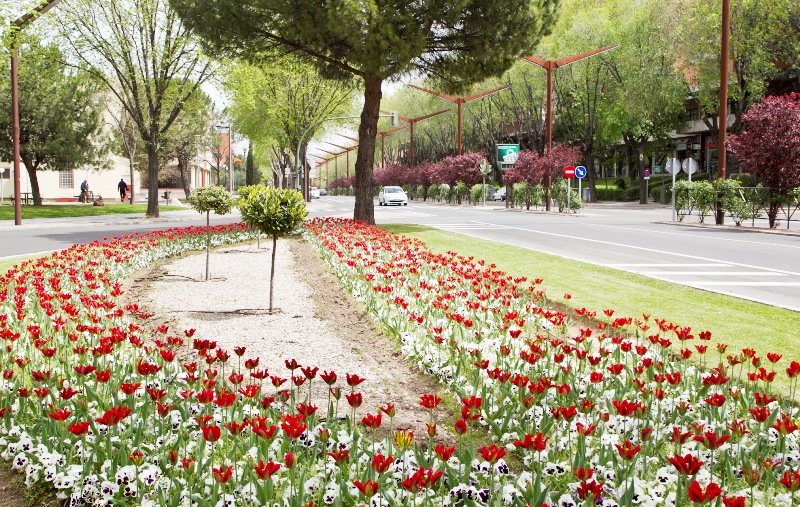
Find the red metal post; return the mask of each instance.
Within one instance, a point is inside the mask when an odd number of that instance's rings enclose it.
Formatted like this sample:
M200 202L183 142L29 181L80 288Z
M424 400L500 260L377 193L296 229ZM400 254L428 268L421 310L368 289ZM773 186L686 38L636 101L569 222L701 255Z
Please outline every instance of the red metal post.
M724 179L726 176L726 165L727 161L726 144L726 140L728 112L728 71L729 49L730 21L730 0L722 0L722 25L721 44L720 67L720 88L719 99L718 142L717 150L718 158L718 170L717 177Z
M457 154L462 156L462 108L463 102L458 102L457 105Z
M19 106L18 83L18 50L16 41L14 39L11 56L11 83L12 117L12 134L14 179L15 219L15 225L21 225L21 195L20 154L20 117Z
M410 150L409 163L409 167L413 168L415 164L414 155L414 122L410 122Z
M553 68L551 64L546 67L547 85L546 123L547 152L548 156L552 151L552 70ZM545 187L549 190L552 184L552 171L547 171L546 176ZM550 199L546 198L546 210L550 211Z

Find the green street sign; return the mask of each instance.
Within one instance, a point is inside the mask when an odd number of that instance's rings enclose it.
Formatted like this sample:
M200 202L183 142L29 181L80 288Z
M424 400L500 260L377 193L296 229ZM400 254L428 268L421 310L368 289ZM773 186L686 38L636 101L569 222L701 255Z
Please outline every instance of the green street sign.
M519 144L497 144L497 160L501 167L512 166L516 161L520 151L520 147Z

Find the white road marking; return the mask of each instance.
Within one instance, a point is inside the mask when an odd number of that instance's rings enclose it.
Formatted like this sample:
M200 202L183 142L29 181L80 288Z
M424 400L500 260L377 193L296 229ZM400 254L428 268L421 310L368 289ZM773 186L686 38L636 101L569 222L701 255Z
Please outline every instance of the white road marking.
M667 275L680 276L692 275L703 276L786 276L781 273L758 271L637 271L638 273L653 276L663 276Z
M764 287L800 287L800 282L749 282L751 281L737 282L734 281L726 282L688 281L682 281L681 284L694 285L703 287L710 286L741 286Z
M677 267L681 268L686 267L730 267L730 264L724 263L616 263L614 264L609 264L610 267Z
M659 235L669 235L703 239L717 241L725 241L750 244L755 244L763 246L772 246L778 248L785 248L800 249L800 245L779 244L759 241L738 239L716 236L711 236L699 234L691 234L683 232L677 232L655 231L651 229L644 229L632 227L606 224L593 224L593 226L624 230L629 231L655 233ZM734 232L738 232L736 229Z
M526 228L510 226L505 226L506 228L539 234L600 244L665 255L708 262L715 262L719 260L711 258L686 254L682 254L663 250L619 243L609 241L593 239L570 235L549 232ZM800 272L776 269L735 262L729 262L730 265L779 273L797 276L800 276ZM493 227L500 227L499 225L488 223L484 224Z
M10 260L17 259L23 260L25 258L40 256L50 254L61 250L58 250L51 250L28 253L0 257L0 261Z

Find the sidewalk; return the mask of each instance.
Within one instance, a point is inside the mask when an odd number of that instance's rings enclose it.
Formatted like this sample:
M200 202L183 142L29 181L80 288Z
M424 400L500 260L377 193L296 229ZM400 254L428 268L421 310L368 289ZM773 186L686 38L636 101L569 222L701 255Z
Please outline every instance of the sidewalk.
M192 208L185 210L161 212L159 218L146 218L143 213L121 214L76 217L23 219L22 224L17 227L12 220L6 220L0 221L0 231L13 230L46 228L61 225L122 225L155 224L163 222L180 222L197 221L204 217ZM241 216L238 209L234 208L230 214L223 216L237 218ZM212 219L217 216L212 213Z

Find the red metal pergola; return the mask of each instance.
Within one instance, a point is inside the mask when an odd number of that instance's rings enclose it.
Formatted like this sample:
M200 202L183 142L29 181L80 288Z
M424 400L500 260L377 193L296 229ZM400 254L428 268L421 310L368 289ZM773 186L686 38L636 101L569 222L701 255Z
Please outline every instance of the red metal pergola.
M488 90L464 97L455 97L440 92L409 84L408 86L424 92L433 95L457 105L457 154L462 155L462 125L463 121L462 112L462 107L464 104L499 92L510 87L510 84L490 90Z
M610 45L590 51L579 54L569 56L556 60L547 60L534 56L521 57L524 61L538 66L546 70L547 80L546 121L547 155L552 151L552 90L553 92L552 78L553 70L590 57L620 47L617 45ZM545 179L546 203L546 210L550 210L549 190L552 177L551 172L547 171Z
M445 109L429 114L416 117L408 117L398 114L398 118L402 121L408 124L409 130L409 167L415 167L414 134L414 125L417 123L438 115L449 111L449 109ZM383 150L383 135L382 137L382 152Z

